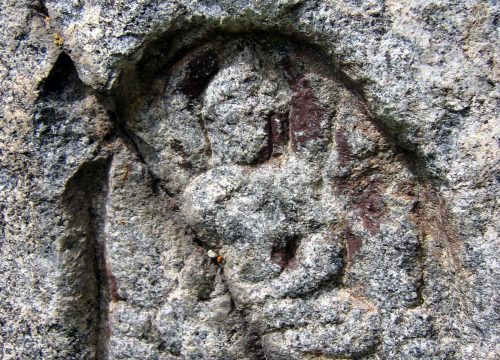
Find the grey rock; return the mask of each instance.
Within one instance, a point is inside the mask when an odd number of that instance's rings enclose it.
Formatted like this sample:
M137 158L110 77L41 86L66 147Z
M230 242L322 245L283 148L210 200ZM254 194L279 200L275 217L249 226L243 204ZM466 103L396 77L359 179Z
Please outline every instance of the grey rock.
M0 12L0 129L0 359L499 359L498 173L500 133L498 118L498 5L492 1L320 1L306 0L254 1L22 1L5 1Z

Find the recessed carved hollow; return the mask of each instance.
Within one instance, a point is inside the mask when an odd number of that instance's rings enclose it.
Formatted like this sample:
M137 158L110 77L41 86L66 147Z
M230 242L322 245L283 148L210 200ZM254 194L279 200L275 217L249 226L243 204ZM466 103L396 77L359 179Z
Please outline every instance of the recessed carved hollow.
M172 63L168 71L160 72L150 85L153 92L121 111L123 122L136 140L137 147L151 171L179 204L185 225L194 231L207 249L215 249L224 255L223 281L237 307L248 312L253 326L261 333L265 355L272 357L300 357L311 352L335 356L351 356L372 351L380 341L378 335L380 320L377 308L403 309L413 307L419 300L417 294L422 272L419 261L419 233L411 221L409 212L416 197L398 191L398 183L417 188L418 183L392 143L372 123L363 101L316 50L281 39L221 36L201 45ZM341 298L350 305L339 322L317 319L322 324L314 333L298 324L313 322L310 314L297 312L318 295L337 305ZM362 343L345 344L341 339L345 324L356 312L360 329L355 330ZM268 321L262 307L278 316L290 317L295 329ZM391 269L399 274L391 286L373 286L373 281L387 283L386 275ZM379 254L386 252L385 269L371 268L380 263ZM314 336L316 342L306 343L293 340L302 336ZM285 311L281 302L293 300ZM401 256L408 266L400 269ZM358 306L360 300L370 306ZM181 322L171 326L183 327Z
M396 145L377 128L362 97L336 68L318 50L283 38L220 35L179 54L162 52L158 66L144 59L122 82L116 104L118 135L107 142L113 142L105 211L100 220L107 251L100 250L101 263L113 270L113 280L108 286L109 313L105 316L110 330L103 354L118 357L122 355L121 339L134 338L138 354L225 359L238 358L302 359L307 356L358 357L377 352L384 339L380 336L389 312L404 313L423 304L425 253L421 230L430 220L415 208L423 187Z

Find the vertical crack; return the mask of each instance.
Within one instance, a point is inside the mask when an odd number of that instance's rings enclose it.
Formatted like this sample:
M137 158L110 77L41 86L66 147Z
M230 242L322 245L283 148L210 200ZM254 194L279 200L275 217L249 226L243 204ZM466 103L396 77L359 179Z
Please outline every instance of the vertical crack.
M417 252L417 260L420 266L420 272L416 287L417 299L416 299L414 307L422 306L425 302L424 292L425 290L426 273L426 269L427 253L425 243L426 245L426 236L425 232L418 237Z
M258 327L247 320L251 312L245 307L239 307L234 295L231 291L229 284L224 273L224 259L220 263L216 257L212 257L210 262L211 266L218 266L217 273L221 281L230 300L230 310L228 314L236 317L239 320L234 320L239 322L244 334L244 351L247 359L257 360L266 359L261 341L262 335ZM219 250L210 246L194 234L193 239L193 243L205 252L211 251L220 256ZM290 251L296 251L297 239L288 241L293 244L287 244L287 248L294 247L294 249L287 249ZM209 299L204 299L205 301Z
M148 144L128 129L117 113L113 111L109 111L109 116L116 128L117 136L123 141L130 151L134 153L142 164L144 164L151 179L151 188L154 194L158 196L160 189L169 196L173 196L172 192L167 187L162 184L162 179L152 171L147 160L148 155L154 154L155 150Z
M101 178L102 192L98 202L94 204L93 210L91 218L93 227L93 236L95 252L95 272L97 287L97 325L95 330L96 334L95 338L96 358L98 360L108 359L109 351L109 337L110 333L109 324L109 305L112 299L118 298L118 300L123 300L115 295L116 291L116 282L107 262L106 236L105 229L107 218L107 207L109 194L110 174L111 160L107 161L105 172Z
M202 130L204 135L205 147L204 152L205 150L205 155L209 158L209 162L212 157L212 143L210 138L210 134L205 121L204 117L200 114L198 117L198 122Z
M231 309L230 314L236 312L238 318L240 319L242 328L245 335L245 340L244 349L249 359L256 360L264 360L266 358L262 344L262 336L261 332L256 325L254 325L247 320L249 313L248 309L244 308L238 308L237 303L229 287L229 285L222 270L220 275L230 299Z

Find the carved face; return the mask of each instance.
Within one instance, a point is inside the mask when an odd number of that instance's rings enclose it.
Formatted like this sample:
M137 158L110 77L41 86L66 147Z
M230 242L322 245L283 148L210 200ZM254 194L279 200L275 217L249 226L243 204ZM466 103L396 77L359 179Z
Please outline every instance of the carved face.
M146 206L140 200L134 212L136 219L161 223L163 245L155 245L162 258L157 297L149 302L155 311L152 321L165 351L190 357L202 354L216 358L230 358L236 354L264 354L269 358L302 358L309 354L349 357L369 353L381 342L380 331L387 311L398 311L418 305L421 270L416 259L419 255L418 232L412 222L411 213L418 185L396 149L370 120L367 106L344 77L316 52L281 40L229 39L223 38L212 42L190 53L172 66L170 72L158 80L160 91L130 107L125 120L147 167L166 194L164 200L154 200ZM116 232L111 236L110 259L120 296L129 300L115 306L111 323L130 310L135 298L147 296L136 288L138 280L132 280L116 254L126 248L130 257L138 257L144 249L135 252L118 240L121 231L115 221ZM117 155L111 177L117 177L126 162ZM145 170L136 170L127 181L144 182ZM203 334L211 345L195 343L194 332ZM225 258L220 264L210 259L208 252ZM154 215L140 208L164 207ZM117 182L112 193L128 186ZM244 327L248 336L237 338Z

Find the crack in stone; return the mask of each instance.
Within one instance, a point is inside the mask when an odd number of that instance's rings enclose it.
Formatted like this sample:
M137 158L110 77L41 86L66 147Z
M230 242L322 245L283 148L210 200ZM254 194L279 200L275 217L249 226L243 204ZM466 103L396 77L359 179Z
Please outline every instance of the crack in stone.
M261 343L262 334L258 331L256 326L249 324L244 313L249 310L244 308L238 308L235 298L231 291L228 283L224 274L224 268L213 259L212 260L212 264L218 266L218 271L220 278L224 284L225 290L230 299L231 308L228 314L235 312L237 313L245 330L244 330L247 343L245 346L247 352L251 359L257 360L266 359ZM211 250L213 249L197 237L195 235L192 242L206 250Z
M203 115L199 114L198 113L197 119L198 117L198 123L202 130L204 135L205 149L205 153L208 158L209 162L212 160L212 154L213 156L212 147L212 142L211 140L209 131L207 127L206 121Z
M121 122L116 113L110 113L110 117L114 120L113 122L117 128L117 136L122 139L125 143L129 145L129 149L137 156L139 160L146 168L151 178L151 188L154 194L158 195L160 189L165 192L169 197L175 196L167 187L163 185L163 180L159 177L151 170L150 165L147 161L145 156L140 149L140 146L134 134Z
M95 251L95 261L96 279L98 291L98 307L99 307L97 319L98 325L96 339L96 359L103 360L109 358L109 338L110 334L109 323L109 305L111 301L118 300L123 300L116 293L116 282L109 267L107 256L105 226L107 215L107 208L109 192L110 174L110 170L112 159L108 159L106 167L105 174L102 178L102 183L105 187L104 193L102 197L103 201L100 205L101 208L96 210L91 216L90 220L92 224L93 236Z

